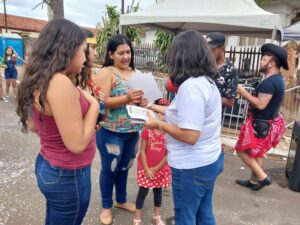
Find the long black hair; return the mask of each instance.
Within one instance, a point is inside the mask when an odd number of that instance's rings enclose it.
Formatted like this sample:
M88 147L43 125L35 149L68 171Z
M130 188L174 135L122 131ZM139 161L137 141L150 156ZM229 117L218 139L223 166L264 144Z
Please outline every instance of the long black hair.
M173 41L170 47L167 58L168 70L169 75L171 80L173 84L179 87L182 83L190 77L194 77L205 76L211 81L217 73L217 68L215 60L208 46L207 42L203 36L198 32L193 30L189 30L179 34Z
M113 61L109 56L109 52L114 53L119 45L126 44L130 47L131 53L131 60L129 65L133 70L135 69L134 64L134 53L133 49L132 44L128 37L127 37L123 35L119 34L114 36L108 41L108 42L106 50L105 60L103 66L101 67L106 67L111 66L115 63Z
M11 49L12 50L12 54L11 57L14 53L15 55L15 51L13 47L11 46L9 46L5 48L4 55L4 60L6 61L8 57L7 53L6 53L8 49Z
M27 121L31 114L34 101L34 91L40 91L39 102L41 106L41 114L44 114L44 104L49 83L55 73L64 71L69 65L76 52L85 40L85 35L82 29L72 22L65 19L56 19L51 21L44 27L37 40L29 57L27 67L26 65L23 81L19 84L17 99L17 107L16 111L20 118L23 127L23 131L27 131ZM70 77L70 79L74 79L74 77Z

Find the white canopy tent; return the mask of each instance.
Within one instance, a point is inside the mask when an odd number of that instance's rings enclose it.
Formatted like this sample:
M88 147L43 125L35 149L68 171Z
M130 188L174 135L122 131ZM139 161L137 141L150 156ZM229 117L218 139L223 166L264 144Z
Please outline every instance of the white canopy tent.
M177 33L183 30L192 29L205 33L213 31L218 31L234 35L243 35L268 38L275 37L276 31L282 32L282 25L280 15L269 13L257 6L253 0L161 0L150 8L133 13L121 15L120 22L120 26L131 25L149 27L153 27L167 31ZM278 40L282 35L277 35Z
M300 41L300 22L298 22L293 25L286 28L284 28L284 30L282 40L285 41L292 40L296 40Z

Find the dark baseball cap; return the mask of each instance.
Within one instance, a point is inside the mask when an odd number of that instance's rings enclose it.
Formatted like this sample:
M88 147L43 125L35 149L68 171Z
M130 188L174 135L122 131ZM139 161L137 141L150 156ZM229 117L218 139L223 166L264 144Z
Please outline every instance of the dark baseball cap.
M209 46L211 49L224 46L225 44L225 35L223 33L217 32L212 32L210 33L206 36L206 39Z
M287 60L287 53L286 49L282 47L271 43L266 43L268 44L264 44L261 48L261 51L262 55L263 55L268 52L272 54L279 60L280 66L284 68L286 70L290 69L289 68Z

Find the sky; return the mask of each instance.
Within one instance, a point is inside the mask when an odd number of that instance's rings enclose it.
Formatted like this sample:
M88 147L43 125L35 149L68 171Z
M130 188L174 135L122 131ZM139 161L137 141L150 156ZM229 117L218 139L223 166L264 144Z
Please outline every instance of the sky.
M101 19L105 12L105 5L117 5L120 10L121 0L64 0L64 8L65 18L70 20L76 23L81 26L90 27L94 27ZM41 0L6 0L6 10L7 14L40 19L47 20L47 8L44 3L43 10L41 6L40 6L34 10L32 10L35 6L41 2ZM151 6L155 3L155 0L141 0L140 7L142 10ZM0 12L4 14L3 0L0 0ZM125 5L131 4L132 0L125 0ZM138 0L134 0L137 2Z

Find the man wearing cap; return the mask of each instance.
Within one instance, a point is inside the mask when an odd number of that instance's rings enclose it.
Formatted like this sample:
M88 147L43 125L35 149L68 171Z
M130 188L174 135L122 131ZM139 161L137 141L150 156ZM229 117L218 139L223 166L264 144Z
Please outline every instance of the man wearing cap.
M225 34L218 32L212 32L207 35L206 39L213 54L215 58L218 68L218 75L215 82L220 92L222 99L222 103L223 107L226 106L233 106L236 95L238 76L237 70L234 65L230 60L225 58Z
M283 117L279 113L279 109L283 100L285 91L285 86L283 78L280 72L281 66L288 71L287 54L285 49L276 45L268 43L263 45L261 48L262 57L260 65L260 71L266 76L257 86L252 96L246 89L239 85L237 89L238 93L242 95L249 103L251 107L251 111L248 118L241 128L239 138L235 148L242 161L252 170L252 177L248 180L241 180L237 179L236 183L244 187L257 191L271 184L271 178L267 175L263 169L263 158L265 153L273 147L274 148L279 142L284 132L285 124Z

